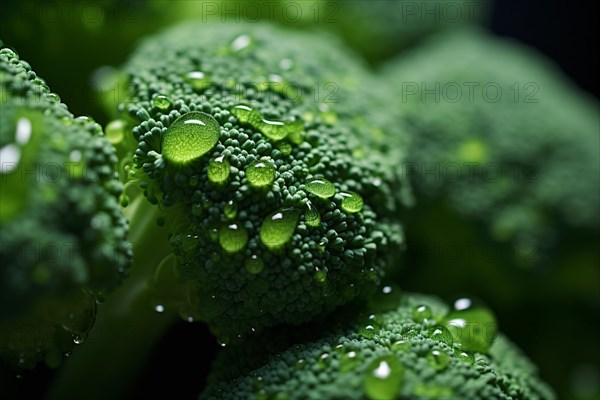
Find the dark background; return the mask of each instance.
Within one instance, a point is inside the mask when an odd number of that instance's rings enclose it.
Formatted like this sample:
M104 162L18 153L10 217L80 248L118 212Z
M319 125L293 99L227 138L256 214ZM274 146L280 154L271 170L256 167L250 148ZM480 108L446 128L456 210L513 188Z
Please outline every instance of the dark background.
M600 94L600 86L598 80L598 7L596 2L536 1L498 0L493 8L490 24L491 30L499 35L516 38L534 47L555 61L575 83L598 98ZM129 398L171 398L176 392L179 399L194 399L204 386L206 374L219 347L204 325L192 324L181 321L165 336L146 366L142 376L132 385ZM27 45L21 44L19 32L1 27L0 32L5 44L17 48L22 58L29 61L37 72L47 80L49 85L56 90L75 113L79 114L81 95L75 91L63 93L59 89L58 75L55 71L60 71L74 79L89 76L97 64L89 60L82 59L78 65L70 65L70 60L48 59L47 55L36 51L36 44L28 41ZM41 398L54 372L42 365L32 371L23 373L23 378L9 379L15 375L0 364L0 397ZM106 54L107 64L119 65L134 46L133 42L124 41L121 46L115 41L114 52ZM0 21L4 27L4 22L19 5L15 2L6 2L1 6L2 14ZM519 329L532 329L524 321L522 325L513 324L508 326L508 334L519 344ZM565 376L562 382L549 382L563 393L570 384L567 375L569 371L564 371ZM567 336L560 345L567 347L598 346L597 342L584 343L570 343ZM573 324L568 328L578 330L587 328L578 325L582 322L575 317L559 319ZM404 287L408 290L432 292L431 287ZM72 47L75 51L77 37L72 36L73 43L67 42L59 44L64 47ZM589 323L598 323L598 315L590 315ZM54 71L44 71L45 65L51 65ZM540 335L552 327L539 328ZM546 377L544 365L540 365L542 376ZM500 324L508 317L500 315ZM107 40L116 40L111 35ZM410 270L405 276L410 279ZM544 311L552 314L552 309ZM560 365L560 358L555 361ZM149 34L153 29L147 28Z

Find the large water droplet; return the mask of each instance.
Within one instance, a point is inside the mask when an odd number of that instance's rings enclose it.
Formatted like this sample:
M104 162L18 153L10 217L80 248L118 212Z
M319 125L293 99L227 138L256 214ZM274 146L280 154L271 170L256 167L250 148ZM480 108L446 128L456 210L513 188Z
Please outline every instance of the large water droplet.
M307 183L305 186L306 191L324 199L332 197L335 194L336 190L332 182L324 178L317 178L319 179L314 179Z
M245 172L248 180L251 185L255 187L263 187L271 185L275 178L275 168L270 162L266 161L254 161L251 165L247 167Z
M210 115L200 112L194 111L183 115L173 122L164 135L162 145L162 155L168 160L176 164L185 164L197 159L212 149L218 141L220 134L220 128L218 122Z
M272 213L265 218L260 229L260 238L263 244L270 249L275 249L283 247L291 238L293 234L297 224L299 216L299 212L294 209L283 209Z
M345 192L340 194L342 197L341 209L347 213L356 213L361 211L363 207L363 201L362 197L358 194L354 192Z
M114 145L122 142L125 136L127 129L127 122L122 119L118 119L110 122L106 125L105 132L106 136L110 142Z
M460 298L454 304L454 310L447 315L444 320L445 325L452 335L455 341L461 344L461 348L466 351L486 353L495 339L497 332L497 322L493 314L487 309L481 306L474 305L471 299L465 298Z
M432 318L432 311L430 307L426 305L419 305L415 307L414 308L412 312L412 317L415 322L422 323Z
M255 125L259 124L262 118L261 114L257 110L247 105L241 104L235 106L230 110L232 115L234 115L241 123Z
M381 356L374 360L369 366L363 382L363 386L365 393L369 399L376 400L387 400L396 398L403 384L404 368L400 360L392 356Z
M219 242L221 246L226 252L230 253L234 253L242 250L245 246L248 240L248 235L247 231L245 227L238 223L230 223L222 226L219 230Z

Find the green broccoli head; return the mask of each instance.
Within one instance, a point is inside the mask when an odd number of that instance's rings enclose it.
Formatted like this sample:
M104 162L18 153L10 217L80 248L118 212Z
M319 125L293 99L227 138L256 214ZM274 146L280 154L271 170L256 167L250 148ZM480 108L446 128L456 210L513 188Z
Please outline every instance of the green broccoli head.
M140 182L148 199L162 211L158 222L168 226L168 234L180 278L190 285L191 312L208 321L223 340L283 322L297 324L327 312L375 287L384 273L384 264L403 239L395 216L400 205L394 193L401 187L394 166L400 153L395 150L378 151L370 146L372 139L364 123L354 123L356 107L351 104L371 82L371 76L335 42L327 36L297 35L264 25L226 24L202 25L195 23L182 25L144 42L124 68L130 85L128 100L119 105L124 120L129 120L137 143L128 175L132 182Z
M506 337L497 336L495 317L486 308L475 305L467 298L457 299L452 310L436 298L414 294L395 295L393 288L387 286L374 304L377 311L367 312L364 317L343 318L327 327L299 332L294 328L275 337L263 338L227 348L217 358L207 386L200 399L396 399L414 398L509 399L554 399L554 394L537 376L536 369Z
M2 182L0 222L1 234L0 265L0 322L3 337L0 343L0 355L15 367L30 367L45 357L51 365L73 344L72 335L79 342L93 323L97 297L110 292L126 276L130 257L130 249L126 240L127 223L120 211L118 200L122 185L114 178L117 160L110 143L102 136L100 126L86 117L74 118L60 100L31 69L29 65L8 48L0 51L0 73L2 122L0 126L0 178Z
M600 217L598 188L600 184L597 169L599 161L597 103L573 88L547 61L515 44L489 37L485 33L473 30L464 30L438 36L387 66L387 80L396 84L397 117L413 136L409 160L405 173L413 176L415 191L424 198L444 198L458 213L485 222L494 241L552 243L562 224L571 227L593 228L598 226Z

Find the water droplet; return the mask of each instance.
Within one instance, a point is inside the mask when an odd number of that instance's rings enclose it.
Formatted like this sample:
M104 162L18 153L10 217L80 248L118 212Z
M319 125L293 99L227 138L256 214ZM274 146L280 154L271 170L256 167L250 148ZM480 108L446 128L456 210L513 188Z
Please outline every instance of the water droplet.
M106 136L110 142L110 143L114 145L122 142L125 136L127 129L127 122L122 119L117 119L108 123L105 128L105 132Z
M332 197L335 194L336 190L333 184L328 180L324 178L317 178L319 179L314 179L307 183L305 186L306 191L324 199Z
M228 178L230 173L230 164L228 160L223 157L225 156L220 156L210 161L208 166L207 173L208 178L211 182L216 183L221 183L225 182Z
M245 169L246 176L250 184L255 187L263 187L271 185L275 178L275 168L270 162L266 161L255 161Z
M342 197L341 209L347 213L356 213L361 211L363 207L363 201L362 197L358 194L354 192L345 192L340 194Z
M282 247L291 239L297 224L299 216L299 212L294 209L282 209L272 213L265 218L260 229L260 238L263 244L270 249L277 249Z
M242 123L246 124L257 125L261 121L262 117L258 111L251 107L243 104L240 104L235 106L230 110L232 115L233 115Z
M472 300L467 298L460 298L454 304L454 310L449 313L444 319L444 323L454 339L461 345L462 350L473 352L477 352L486 353L495 339L497 332L497 322L493 314L485 307L474 305Z
M231 43L230 45L231 49L235 52L238 52L248 47L252 42L251 38L247 35L243 34L234 39Z
M412 312L412 318L415 322L420 323L422 323L432 318L432 311L430 307L426 305L419 305L415 307L414 308Z
M347 372L356 368L361 365L360 359L355 351L350 351L345 353L341 356L340 363L340 368L341 372Z
M231 200L226 203L226 204L223 211L226 218L229 219L234 219L237 215L238 210L237 207L236 203L232 200Z
M278 150L282 153L282 155L286 156L290 154L291 154L292 148L291 144L287 142L278 142L276 146Z
M162 153L165 158L176 164L185 164L197 159L212 149L218 141L220 134L220 129L219 125L215 119L209 115L201 112L194 111L185 114L175 120L167 130L163 138L162 147Z
M310 202L308 203L307 204L307 209L304 214L304 218L306 226L316 227L320 226L321 222L321 217L319 212Z
M165 311L165 307L163 305L159 304L154 307L154 310L159 313L163 313Z
M327 368L330 361L330 357L329 353L325 352L320 355L319 360L317 366L321 369L325 369Z
M432 339L442 342L448 345L448 346L452 346L454 341L451 333L444 326L440 325L434 325L436 326L429 327L426 331L426 335Z
M314 280L320 284L324 284L326 282L327 278L327 272L322 270L318 270L320 271L315 272L314 277L313 275Z
M207 88L211 83L211 79L210 75L200 71L193 71L186 74L184 78L196 91L201 91Z
M474 364L475 363L475 359L473 354L468 352L456 350L455 353L457 358L465 362L470 364Z
M22 146L26 145L29 141L31 137L32 133L32 124L30 120L26 118L20 118L17 122L15 137L15 141Z
M77 345L83 344L87 338L87 335L85 334L81 334L79 335L74 335L73 338L73 343Z
M295 132L299 132L303 131L304 127L304 123L300 120L284 121L276 121L272 120L262 119L260 124L256 128L260 130L265 136L274 141L279 141L287 137L290 133Z
M247 272L254 275L258 274L263 271L264 267L264 262L259 258L255 255L252 255L251 258L246 261L245 266Z
M406 340L398 340L391 345L391 349L395 351L396 352L402 352L406 351L410 349L410 342Z
M158 95L160 96L156 96L153 100L153 106L157 108L164 111L168 110L170 108L171 104L170 100L165 96L163 95Z
M21 158L21 152L20 148L16 145L12 144L8 144L0 148L0 173L5 174L9 173L13 171L17 168Z
M433 350L428 353L426 357L429 365L438 370L445 369L449 364L451 359L449 355L443 351L437 350Z
M401 361L392 356L381 356L374 360L368 367L363 383L364 391L368 398L374 400L395 399L399 393L403 383L404 371L404 367Z
M234 253L242 250L245 246L248 240L248 235L247 231L245 227L238 223L230 223L222 226L219 230L219 242L221 246L226 252L230 253Z
M397 309L400 303L402 296L402 291L395 285L385 285L378 291L372 296L370 296L369 301L370 308L374 311L384 312L393 310Z
M367 339L371 339L377 334L380 332L380 328L378 324L373 321L368 323L367 323L359 327L358 332L361 336Z

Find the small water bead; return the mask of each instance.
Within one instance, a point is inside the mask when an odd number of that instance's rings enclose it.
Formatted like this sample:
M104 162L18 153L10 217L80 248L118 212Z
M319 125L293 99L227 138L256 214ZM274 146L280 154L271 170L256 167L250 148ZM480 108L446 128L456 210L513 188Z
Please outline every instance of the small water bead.
M255 161L249 166L245 169L246 176L250 184L255 187L263 187L271 185L275 178L275 167L268 161Z
M259 125L254 127L259 130L266 136L270 139L274 141L279 141L287 137L289 134L294 133L302 132L304 129L304 124L301 120L283 121L276 121L272 120L262 119Z
M193 71L186 74L184 78L194 89L200 91L206 89L211 83L211 79L210 75L200 71Z
M221 246L225 251L229 253L233 253L237 252L241 250L246 246L248 239L248 234L246 228L241 225L237 223L232 223L223 225L219 230L219 242Z
M426 330L426 335L432 339L442 342L448 345L448 346L452 346L454 342L453 336L452 335L447 328L441 325L436 325L431 327Z
M374 311L381 312L391 311L396 309L400 303L402 296L402 291L396 285L390 284L392 285L385 285L372 296L370 296L369 301L370 308Z
M265 218L260 229L260 238L262 243L270 249L277 249L283 247L291 238L297 225L298 219L300 213L295 209L282 209L272 213Z
M415 322L422 323L432 318L432 311L430 307L426 305L419 305L415 307L414 308L412 312L412 318Z
M276 148L285 156L289 155L292 151L292 147L290 143L286 142L279 142L278 144L277 142Z
M377 334L380 332L380 328L378 324L374 322L369 322L359 327L358 332L358 334L367 339L371 339Z
M110 143L114 145L122 142L125 136L127 129L127 122L122 119L117 119L108 123L105 128L105 132L106 136L110 142Z
M358 194L354 192L346 192L341 193L342 199L343 197L341 205L342 210L348 213L356 213L361 211L363 207L364 203L362 197Z
M211 116L202 112L194 111L185 114L176 119L167 130L163 138L162 145L162 154L168 160L176 164L186 164L197 159L212 149L218 141L220 134L220 127L217 121Z
M261 258L257 257L256 255L252 255L251 258L246 261L245 266L247 272L254 275L261 273L264 269L264 263Z
M234 219L237 215L238 209L236 204L233 200L229 200L226 204L223 211L226 218L230 219Z
M325 199L332 197L335 194L336 190L332 182L324 178L317 178L319 179L314 179L307 183L305 186L306 191L319 197Z
M455 351L456 357L464 362L466 362L470 364L474 364L475 363L475 359L473 354L468 352L462 351L457 351L459 350Z
M433 350L428 353L426 357L429 364L431 366L437 370L441 370L446 368L449 364L452 358L446 353L442 351L438 350Z
M320 271L315 272L314 277L313 275L314 280L320 284L324 284L327 280L327 272L322 270L318 270Z
M473 304L472 300L465 298L460 298L454 304L454 310L447 315L444 320L444 324L456 341L460 344L462 349L466 351L486 353L489 349L495 339L497 332L497 322L494 316L488 309Z
M381 356L374 360L369 366L363 381L363 389L368 398L372 400L386 400L393 399L397 397L403 385L404 367L400 360L392 356Z
M228 160L223 157L225 156L220 156L210 161L207 170L207 175L210 182L217 183L221 183L225 182L228 178L230 174L230 164Z
M165 111L169 109L171 105L171 102L166 96L162 95L158 95L160 96L156 96L153 100L153 106L161 110Z
M321 222L321 217L319 212L312 204L308 203L307 204L307 209L304 214L304 218L306 226L316 227L320 226Z
M192 205L191 210L192 215L198 217L202 216L204 212L204 209L202 205L198 203Z
M165 309L165 307L161 304L159 304L155 306L154 309L157 313L164 313Z
M46 93L46 98L53 102L58 103L62 102L61 101L61 99L59 95L55 93L48 93L47 95Z

